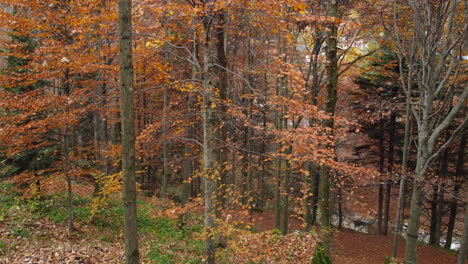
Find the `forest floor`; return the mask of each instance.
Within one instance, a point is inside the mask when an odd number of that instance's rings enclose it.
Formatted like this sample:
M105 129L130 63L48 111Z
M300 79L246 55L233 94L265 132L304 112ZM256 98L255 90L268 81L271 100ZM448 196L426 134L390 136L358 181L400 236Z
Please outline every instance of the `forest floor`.
M117 199L108 201L98 212L93 221L89 221L92 210L90 199L77 196L75 200L75 208L76 230L71 233L67 232L67 221L66 200L64 195L59 194L40 199L23 200L14 195L8 185L0 186L0 264L19 263L66 263L75 264L122 263L123 241L120 222L122 210ZM163 205L160 200L147 198L139 201L139 223L142 263L172 264L187 263L203 263L202 216L195 207L191 209L182 227L176 218L167 217L166 211L174 212L168 205ZM286 236L281 236L273 228L273 218L271 214L255 214L254 219L253 233L246 230L234 228L228 231L228 248L218 250L219 263L274 263L283 264L309 263L317 240L315 234L294 231ZM334 247L335 245L334 264L375 264L384 263L384 259L391 254L392 236L379 236L360 233L350 230L340 230L335 232ZM418 250L420 264L449 264L456 263L456 255L452 252L420 244ZM302 222L298 219L290 219L291 230L302 230ZM400 253L404 250L404 241L400 242Z
M348 229L340 229L335 232L334 237L334 242L335 249L333 259L335 264L375 264L384 263L385 257L391 256L392 252L393 234L386 236L382 236L363 233ZM455 264L457 259L456 254L452 251L446 250L442 248L438 248L421 243L418 246L418 263L425 264ZM255 216L256 222L254 226L258 231L267 231L274 228L273 214L269 213ZM293 230L303 230L302 221L296 218L290 218L290 228ZM402 257L404 250L405 243L404 239L400 239L399 244L399 257Z
M334 261L338 264L372 264L383 263L383 261L386 257L391 255L392 249L392 236L383 236L371 235L350 230L340 230L335 234L334 241L336 247L336 251L334 257ZM418 263L425 264L447 264L456 263L456 255L452 252L442 249L420 244L418 247ZM404 241L400 239L399 248L400 255L404 252Z

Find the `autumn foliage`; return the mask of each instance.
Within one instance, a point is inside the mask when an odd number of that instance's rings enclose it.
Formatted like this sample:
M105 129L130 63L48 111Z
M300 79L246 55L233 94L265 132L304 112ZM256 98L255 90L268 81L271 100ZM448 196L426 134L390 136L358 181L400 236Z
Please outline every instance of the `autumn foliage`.
M318 205L330 200L331 225L349 228L355 220L379 223L379 234L392 233L397 186L403 178L413 179L420 156L411 143L418 141L421 110L416 104L424 85L417 82L424 72L413 72L421 65L416 57L425 57L410 47L417 29L402 31L415 25L401 13L410 12L410 4L395 0L393 5L383 1L338 1L336 14L331 12L334 1L283 0L279 1L134 0L132 5L134 82L133 88L136 174L139 196L149 200L157 210L151 212L154 217L183 225L201 224L189 217L204 214L205 226L193 239L226 248L220 257L230 263L310 263L317 243L324 238L309 232L324 214ZM0 180L11 181L25 200L68 191L70 224L73 228L73 195L91 195L88 223L92 224L122 189L121 130L117 12L117 1L51 1L5 0L0 5L0 55L2 62L0 77ZM463 162L466 140L466 103L435 140L435 150L442 149L421 180L420 188L432 198L421 201L435 208L423 222L433 226L427 228L439 234L436 244L440 244L441 225L452 221L451 233L456 227L457 211L466 201L459 197L464 193ZM459 38L450 51L455 55L441 65L439 82L446 81L431 104L439 110L428 113L434 125L466 99L466 78L466 40ZM269 215L281 234L252 232L256 213ZM405 118L415 121L408 133L410 144L403 166ZM170 253L171 247L161 245L161 250L144 249L158 256ZM327 198L319 186L325 179L331 179ZM307 232L292 231L291 222L297 220ZM466 37L466 27L454 27L458 36ZM443 50L441 40L435 39L434 51ZM467 21L460 12L451 23ZM450 204L451 220L442 217ZM332 89L332 75L337 78L337 89ZM449 142L453 148L444 148L444 142ZM410 104L413 112L404 112Z

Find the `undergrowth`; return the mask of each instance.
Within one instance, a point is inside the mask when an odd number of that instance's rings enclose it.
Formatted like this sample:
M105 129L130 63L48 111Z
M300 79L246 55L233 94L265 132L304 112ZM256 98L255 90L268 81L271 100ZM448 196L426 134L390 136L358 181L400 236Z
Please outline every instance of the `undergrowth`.
M201 236L202 230L202 218L194 215L187 215L183 220L163 217L154 217L154 211L160 210L140 199L137 201L138 207L138 227L140 235L140 244L147 249L142 255L151 263L202 263L203 250L204 246ZM6 221L11 228L9 233L13 236L32 240L30 230L34 227L34 223L41 219L47 219L65 227L69 221L67 195L63 193L44 196L37 195L32 198L23 198L20 193L16 191L10 183L0 182L0 224ZM102 203L90 222L92 211L92 197L81 197L75 194L73 200L75 226L78 227L76 233L86 240L86 234L80 233L80 229L84 230L90 226L94 228L99 232L92 234L94 238L106 243L123 242L123 232L122 228L123 210L120 200L120 195L114 195ZM0 255L4 254L8 245L0 240ZM47 239L48 234L43 234L42 238Z

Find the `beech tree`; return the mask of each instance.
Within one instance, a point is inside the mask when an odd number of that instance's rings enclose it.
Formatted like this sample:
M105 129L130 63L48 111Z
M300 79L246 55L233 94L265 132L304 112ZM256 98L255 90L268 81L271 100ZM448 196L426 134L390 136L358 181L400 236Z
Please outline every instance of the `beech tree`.
M199 221L204 227L197 238L205 243L196 257L215 264L237 242L230 239L259 227L262 218L273 223L280 241L295 237L299 222L306 231L317 230L326 255L336 257L332 244L334 230L377 222L379 233L386 235L392 216L395 180L401 163L400 193L394 240L398 242L405 205L405 190L413 187L406 262L414 263L419 221L424 205L431 205L432 243L439 244L448 218L447 246L455 239L465 180L463 168L466 134L466 40L466 4L459 0L378 1L302 0L263 1L259 0L216 0L80 1L53 1L5 0L15 12L0 12L0 28L6 28L6 38L0 38L1 53L8 61L0 76L0 177L10 177L26 199L37 193L43 183L61 181L68 196L69 231L73 230L80 215L74 207L75 186L93 185L91 224L106 210L105 202L114 198L113 193L122 191L126 263L138 263L140 255L137 231L137 195L165 209L154 213L175 218L181 234L186 235L184 226ZM450 216L443 218L443 206L449 200ZM411 151L411 142L416 135L418 152ZM405 125L404 141L399 139ZM456 150L457 159L449 158ZM167 249L156 247L159 254Z
M326 44L326 54L328 62L326 66L327 80L326 86L327 88L326 109L326 113L330 115L331 119L326 121L325 126L329 128L333 131L334 125L334 116L336 107L338 90L338 78L339 74L338 69L337 49L338 27L334 21L331 21L329 28L330 30L327 37ZM324 244L325 253L329 255L331 254L332 233L331 217L332 219L331 196L332 183L333 181L332 172L325 166L320 167L320 186L319 188L321 215L322 240ZM327 7L327 15L333 18L337 18L339 14L339 0L330 0Z
M416 121L417 128L417 162L414 176L405 257L406 263L412 264L416 263L416 251L419 232L419 227L424 190L424 181L431 165L450 145L460 132L464 130L468 121L468 117L463 117L458 123L456 128L446 140L441 139L441 135L455 119L457 115L465 106L468 95L468 86L464 83L460 83L459 74L466 71L462 62L463 52L468 32L468 28L464 14L466 6L459 1L412 1L405 5L398 4L394 0L393 5L394 25L391 32L395 39L398 50L400 69L400 79L407 98L411 101L411 111ZM407 21L400 12L411 12L413 21ZM410 28L409 34L403 34L403 27ZM412 93L417 93L416 101L412 101ZM408 64L408 71L404 71L403 63Z
M123 189L124 222L125 244L125 261L129 264L135 264L139 263L138 235L137 224L136 192L135 169L135 138L133 86L134 79L133 74L132 49L132 23L131 8L132 4L131 0L118 0L119 10L119 45L120 51L119 55L120 73L120 89L121 91L120 100L122 135L122 167Z

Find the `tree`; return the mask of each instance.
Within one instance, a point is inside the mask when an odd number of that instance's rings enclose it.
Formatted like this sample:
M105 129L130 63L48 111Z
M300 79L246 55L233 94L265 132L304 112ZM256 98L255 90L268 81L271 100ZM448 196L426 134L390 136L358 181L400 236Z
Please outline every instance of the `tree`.
M457 156L455 172L454 178L455 185L453 189L454 195L450 204L450 214L449 221L447 229L446 242L444 247L450 250L451 246L454 232L458 206L460 189L462 185L466 180L466 175L464 171L465 153L468 134L466 130L462 133L458 151L456 156Z
M463 54L460 54L468 33L468 26L463 12L466 7L458 1L444 1L440 2L422 1L412 1L398 10L397 1L393 1L394 26L390 33L394 36L398 50L401 84L408 100L412 100L413 92L417 94L417 101L411 101L411 111L415 118L418 130L417 137L417 159L410 209L409 228L408 226L405 260L408 264L416 263L416 252L424 188L423 182L432 163L447 149L459 132L463 130L468 122L468 118L464 117L457 125L455 130L447 140L440 142L440 136L455 119L458 113L465 104L468 96L468 85L457 83L460 72L464 71L461 59ZM412 13L412 21L408 21L400 15L403 10ZM403 34L402 27L408 26L410 34ZM408 71L404 72L404 63L408 64ZM453 97L457 97L456 102Z
M411 106L410 101L408 98L406 101L405 126L402 161L398 201L397 207L396 220L394 231L393 244L392 257L396 258L398 253L398 249L399 235L401 231L404 199L405 192L405 188L407 173L407 166L409 153L411 132L412 125L411 118Z
M336 108L338 89L338 78L339 74L338 69L337 45L338 41L338 27L335 21L331 20L329 27L330 31L329 31L326 42L326 55L328 62L326 66L327 81L326 82L327 92L325 112L330 115L330 119L325 121L325 126L329 128L333 132L334 124L334 116ZM331 195L332 183L333 182L332 173L325 165L320 168L320 198L321 220L322 240L325 252L327 255L331 255L332 231L331 219L332 215ZM327 10L327 15L332 18L338 18L339 14L339 0L329 0Z
M468 204L467 202L465 206L464 225L464 229L462 241L459 251L457 262L457 264L462 264L466 263L468 248Z
M131 0L118 0L119 12L119 45L120 51L119 55L120 73L120 87L121 91L120 100L122 135L122 166L123 188L124 224L125 242L125 261L129 264L135 264L139 263L138 235L137 224L136 192L135 171L135 136L133 90L133 80L132 43Z
M2 149L8 157L6 161L20 162L22 168L13 173L19 186L34 184L35 188L26 189L26 193L32 189L36 189L40 193L41 181L48 178L58 180L63 177L67 181L69 216L69 231L73 231L72 181L86 169L79 161L85 160L81 156L85 151L83 145L79 144L76 133L80 126L88 121L87 115L91 110L93 103L88 99L90 88L95 84L92 76L97 70L94 58L90 55L93 48L79 40L73 32L78 28L85 31L90 30L74 14L81 11L79 5L66 1L62 3L47 4L36 2L13 1L9 3L13 12L2 13L10 18L2 22L2 28L7 28L11 33L11 38L2 38L2 46L11 66L4 69L1 81L4 92L1 103L4 110L1 123L9 129L2 130L0 137L4 137ZM17 97L21 94L23 102L17 105ZM72 59L79 52L80 59ZM27 18L17 21L19 17ZM44 160L41 155L47 156Z

